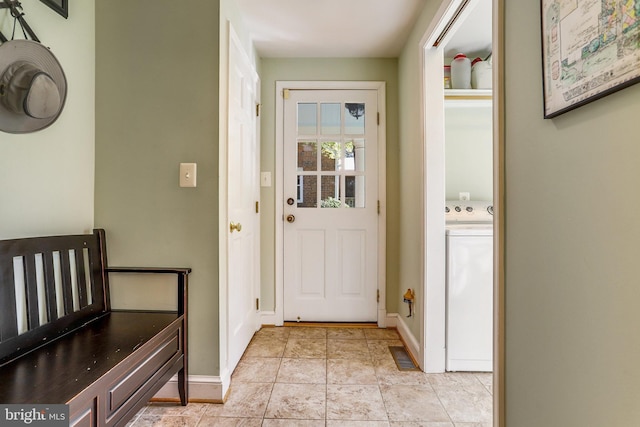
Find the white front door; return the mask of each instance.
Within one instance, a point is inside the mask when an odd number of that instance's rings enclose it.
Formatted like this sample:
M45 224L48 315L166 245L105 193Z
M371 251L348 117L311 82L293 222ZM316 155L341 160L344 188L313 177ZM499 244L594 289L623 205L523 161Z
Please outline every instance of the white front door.
M378 286L378 94L376 90L290 90L284 104L284 178L283 183L284 219L284 321L348 321L355 322L376 321L378 316L377 290Z
M228 361L229 372L233 371L259 325L256 304L256 299L259 293L259 217L256 204L259 200L259 184L256 103L256 97L259 81L251 63L241 47L235 34L231 30L229 48L229 75L227 163L228 171L228 213L227 240L228 260L227 271Z

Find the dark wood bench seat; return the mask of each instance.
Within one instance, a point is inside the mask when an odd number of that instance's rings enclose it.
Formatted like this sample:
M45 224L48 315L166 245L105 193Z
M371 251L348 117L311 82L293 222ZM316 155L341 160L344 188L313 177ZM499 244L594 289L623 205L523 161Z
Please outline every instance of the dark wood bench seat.
M178 387L182 405L187 405L186 279L191 269L107 268L103 230L97 230L93 235L22 239L0 242L0 383L0 403L33 404L69 404L71 426L124 426L174 374L178 374ZM178 279L178 311L127 311L112 310L109 303L108 274L121 272L151 274L176 274ZM23 265L25 292L23 296L15 282L15 267ZM25 320L17 321L21 310L11 306L20 306L24 300ZM76 260L70 264L63 253ZM88 290L92 297L79 295ZM52 281L43 278L50 272ZM46 260L50 256L62 261ZM41 309L46 299L47 310ZM37 261L29 261L34 254ZM66 289L74 285L76 290ZM47 293L46 298L38 294Z

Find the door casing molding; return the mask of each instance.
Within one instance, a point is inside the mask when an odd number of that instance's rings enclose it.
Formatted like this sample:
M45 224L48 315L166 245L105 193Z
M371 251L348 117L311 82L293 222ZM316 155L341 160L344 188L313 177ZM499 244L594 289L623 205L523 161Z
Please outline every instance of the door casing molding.
M377 90L379 122L378 129L378 182L380 209L378 220L378 258L377 287L379 294L378 313L377 322L379 327L386 327L386 90L386 83L382 81L276 81L276 122L275 191L275 307L273 319L273 324L281 327L284 323L284 227L284 193L283 189L284 175L284 102L283 93L284 89L303 90Z

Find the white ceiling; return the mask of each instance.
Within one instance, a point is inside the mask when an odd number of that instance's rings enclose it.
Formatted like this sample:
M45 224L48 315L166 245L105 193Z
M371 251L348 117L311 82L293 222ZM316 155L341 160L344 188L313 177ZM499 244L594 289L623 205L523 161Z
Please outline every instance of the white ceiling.
M243 14L247 28L261 57L398 57L426 1L434 0L237 0ZM455 35L445 48L445 58L449 51L455 51L451 56L455 55L458 51L475 55L475 51L490 51L491 39L490 10L491 0L480 0L480 4L488 4L488 8L480 6L465 22L461 30L456 30ZM466 28L466 22L470 22L468 32Z

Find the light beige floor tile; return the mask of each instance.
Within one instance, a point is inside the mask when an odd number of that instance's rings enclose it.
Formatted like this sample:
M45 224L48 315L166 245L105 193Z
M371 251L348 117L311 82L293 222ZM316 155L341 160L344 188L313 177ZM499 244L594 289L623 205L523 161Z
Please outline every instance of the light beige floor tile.
M340 339L331 339L327 341L327 358L332 359L365 359L370 360L371 358L366 340L356 340L350 339L346 340Z
M197 426L200 417L180 416L176 416L160 414L144 414L139 417L133 425L135 427L193 427Z
M326 365L326 359L288 358L283 358L277 375L276 382L281 383L297 383L320 384L325 384L327 376Z
M249 357L241 359L232 376L232 382L243 383L241 382L258 383L263 383L274 382L280 366L281 358L253 358Z
M402 347L403 345L402 341L398 340L368 340L367 343L372 359L389 359L393 360L393 357L389 349L389 346L398 346Z
M326 399L326 385L306 384L289 384L275 383L266 411L265 418L305 419L320 420L325 419Z
M254 338L265 338L284 339L288 339L290 332L291 328L283 327L263 327L255 333Z
M461 388L456 386L440 386L434 387L436 393L445 409L454 423L468 422L477 423L490 422L492 419L492 396L481 383L476 385L478 386Z
M261 337L259 338L254 338L249 345L243 356L244 358L252 357L275 358L282 357L283 352L287 341L283 339L274 339Z
M489 393L493 395L493 374L491 373L476 373L475 375L477 378L485 387L489 392Z
M269 419L265 418L263 422L262 427L325 427L325 420L306 420L284 419Z
M460 372L446 372L448 373L436 374L427 374L430 382L435 388L442 386L443 387L457 387L461 388L470 387L476 387L480 382L476 375L472 373Z
M462 422L464 423L456 423L455 422L454 427L493 427L493 426L492 422L478 423L466 423Z
M373 364L371 360L346 359L327 359L327 382L330 384L348 384L377 385L378 383Z
M198 424L198 427L260 427L262 424L262 418L242 418L224 417L220 417L204 416Z
M396 330L394 329L383 329L379 328L377 329L364 329L366 339L371 340L399 340L400 338Z
M326 339L300 339L290 338L285 347L283 356L287 358L326 358L327 344Z
M375 368L377 378L380 385L386 384L387 385L401 384L408 385L428 385L430 384L428 376L421 371L400 371L392 357L392 359L378 359L373 361Z
M327 335L327 328L315 327L291 327L290 330L289 338L316 339L326 339Z
M207 415L217 415L227 417L241 417L254 418L263 417L273 387L273 383L239 383L232 386L227 400L222 406L222 410L217 414L211 414L207 413Z
M185 406L175 403L153 402L147 405L142 415L155 415L178 416L194 417L198 418L203 415L207 408L207 404L199 403L190 403Z
M450 422L390 422L390 427L454 427L454 424Z
M389 427L389 421L371 421L337 420L327 420L326 425L328 427Z
M390 421L419 421L442 422L450 421L450 419L435 393L430 385L381 385L380 388L388 415Z
M350 339L363 340L365 339L364 330L359 328L327 328L327 339Z
M388 421L388 419L380 391L378 385L327 385L327 419L336 420L373 420Z

